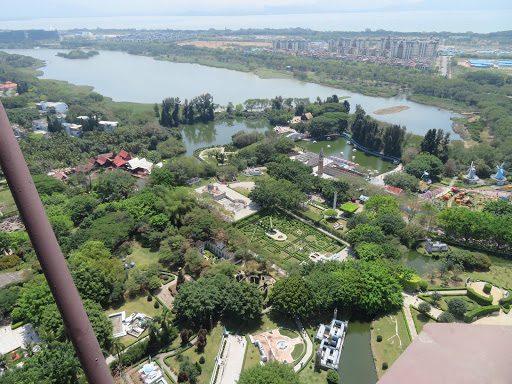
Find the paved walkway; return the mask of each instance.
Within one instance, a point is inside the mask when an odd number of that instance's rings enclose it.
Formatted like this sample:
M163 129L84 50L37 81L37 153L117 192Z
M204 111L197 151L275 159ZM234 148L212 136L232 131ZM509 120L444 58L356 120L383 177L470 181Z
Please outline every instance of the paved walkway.
M233 335L229 334L227 338L225 350L225 357L219 361L219 384L236 384L238 380L243 367L245 352L247 346L247 342L244 336Z
M0 274L0 287L4 286L13 282L19 281L23 280L23 274L25 270L20 270L22 271L10 272Z
M302 358L294 367L294 371L296 372L305 364L306 364L309 358L313 352L313 344L308 335L307 336L305 332L306 331L302 332L302 337L304 340L306 344L306 352L304 356Z
M369 182L372 184L382 188L386 187L386 185L383 180L385 176L396 172L402 172L403 170L403 164L399 164L396 168L390 171L377 176L376 177L372 177Z

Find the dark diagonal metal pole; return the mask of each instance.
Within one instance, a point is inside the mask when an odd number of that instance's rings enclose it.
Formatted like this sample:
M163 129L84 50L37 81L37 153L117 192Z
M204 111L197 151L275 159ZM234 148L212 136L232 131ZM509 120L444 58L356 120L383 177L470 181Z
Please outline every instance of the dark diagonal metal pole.
M73 344L89 384L114 384L113 380L80 298L36 189L1 102L0 103L0 164L28 233L34 249Z

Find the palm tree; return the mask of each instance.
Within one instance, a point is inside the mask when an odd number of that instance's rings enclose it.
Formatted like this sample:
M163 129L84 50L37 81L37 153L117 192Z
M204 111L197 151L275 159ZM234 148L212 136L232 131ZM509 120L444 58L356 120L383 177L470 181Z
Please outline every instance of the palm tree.
M152 340L156 339L156 338L158 335L160 330L157 322L153 319L154 320L149 321L147 325L148 332L149 334L149 338Z
M114 338L111 343L111 347L110 350L112 354L116 354L117 356L118 362L120 359L120 355L121 353L125 348L124 344L123 344L119 338Z
M170 310L166 307L164 305L162 312L160 316L160 325L163 330L166 331L168 330L170 325L172 321L172 314Z
M34 352L34 347L35 349L36 344L34 341L30 340L25 343L24 353L29 357L33 356Z
M52 330L47 330L41 329L39 332L40 335L42 339L46 341L47 344L49 344L57 340L57 338L54 331Z
M0 368L5 369L7 368L7 364L8 360L6 355L4 354L0 354Z

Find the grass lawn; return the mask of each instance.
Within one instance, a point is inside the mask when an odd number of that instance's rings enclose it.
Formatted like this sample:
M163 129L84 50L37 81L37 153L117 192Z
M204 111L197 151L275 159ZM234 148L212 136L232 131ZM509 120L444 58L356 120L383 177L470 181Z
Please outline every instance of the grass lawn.
M236 181L239 182L243 182L247 181L250 182L254 182L258 180L269 178L269 177L265 172L263 175L259 176L246 176L242 174L236 177ZM251 146L248 146L244 148L248 148Z
M198 384L209 384L215 364L215 359L219 350L223 331L223 325L218 324L207 336L207 344L203 351L199 351L195 346L191 348L179 355L169 359L167 361L170 365L170 369L179 375L179 356L189 358L192 363L199 362L200 357L204 356L205 360L205 364L201 364L202 372L197 381Z
M6 183L0 185L0 210L3 214L11 212L17 210L15 203L9 188L8 187Z
M143 248L138 242L134 242L132 246L133 250L132 254L127 257L126 262L129 263L133 261L136 266L147 265L154 264L158 262L159 257L158 252L153 252L148 248Z
M300 358L301 355L304 351L304 344L298 344L296 345L295 345L293 350L291 354L294 361Z
M312 220L317 221L322 219L323 217L322 210L321 210L318 208L308 205L308 210L302 213L306 216Z
M139 313L143 313L151 317L158 315L162 311L161 306L158 310L154 308L154 304L155 300L148 302L146 296L142 296L134 299L128 299L123 303L121 305L117 304L113 306L108 308L105 312L107 316L114 313L125 311L127 316L129 316L135 312ZM139 339L129 335L124 336L120 338L121 342L126 346L133 344L135 342L141 338L147 336L147 330L142 333Z
M230 188L237 192L241 194L246 197L248 197L248 196L250 192L248 189L244 188Z
M495 284L502 287L506 287L512 289L512 260L508 260L493 256L488 255L492 262L489 272L467 272L463 274L464 281L468 276L473 280L481 279L486 280L490 280Z
M474 272L464 272L461 276L461 281L457 282L453 282L450 278L449 286L463 287L465 281L469 276L472 280L476 280L480 279L493 282L495 285L512 289L512 260L506 260L495 256L487 255L491 258L492 264L488 272L472 271ZM430 278L427 273L421 277L429 283L429 290L434 290L438 287L442 287L442 281L437 276L433 283L431 283Z
M315 370L314 363L314 357L299 374L299 376L301 383L316 384L323 384L327 383L327 375L328 371L324 370Z
M401 311L398 310L393 313L382 315L372 322L373 329L371 332L371 344L374 357L376 361L376 365L377 373L379 378L386 372L382 370L382 363L387 362L390 367L410 343L405 321ZM378 335L382 336L382 342L376 340Z
M411 312L416 328L418 334L421 332L425 324L430 323L436 323L436 321L435 321L428 316L424 314L420 313L420 312L413 308L411 308Z

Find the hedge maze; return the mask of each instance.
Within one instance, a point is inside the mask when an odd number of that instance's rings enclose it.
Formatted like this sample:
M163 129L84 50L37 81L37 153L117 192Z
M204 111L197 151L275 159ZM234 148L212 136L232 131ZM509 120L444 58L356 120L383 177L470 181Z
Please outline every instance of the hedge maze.
M328 257L339 252L344 248L343 244L318 231L313 227L296 219L281 211L264 212L259 212L237 223L237 227L241 229L252 243L258 243L269 252L279 256L285 260L295 259L300 262L307 260L311 253L317 252ZM270 217L272 221L273 228L278 230L287 235L287 239L284 241L275 240L266 235L265 227L270 229Z

